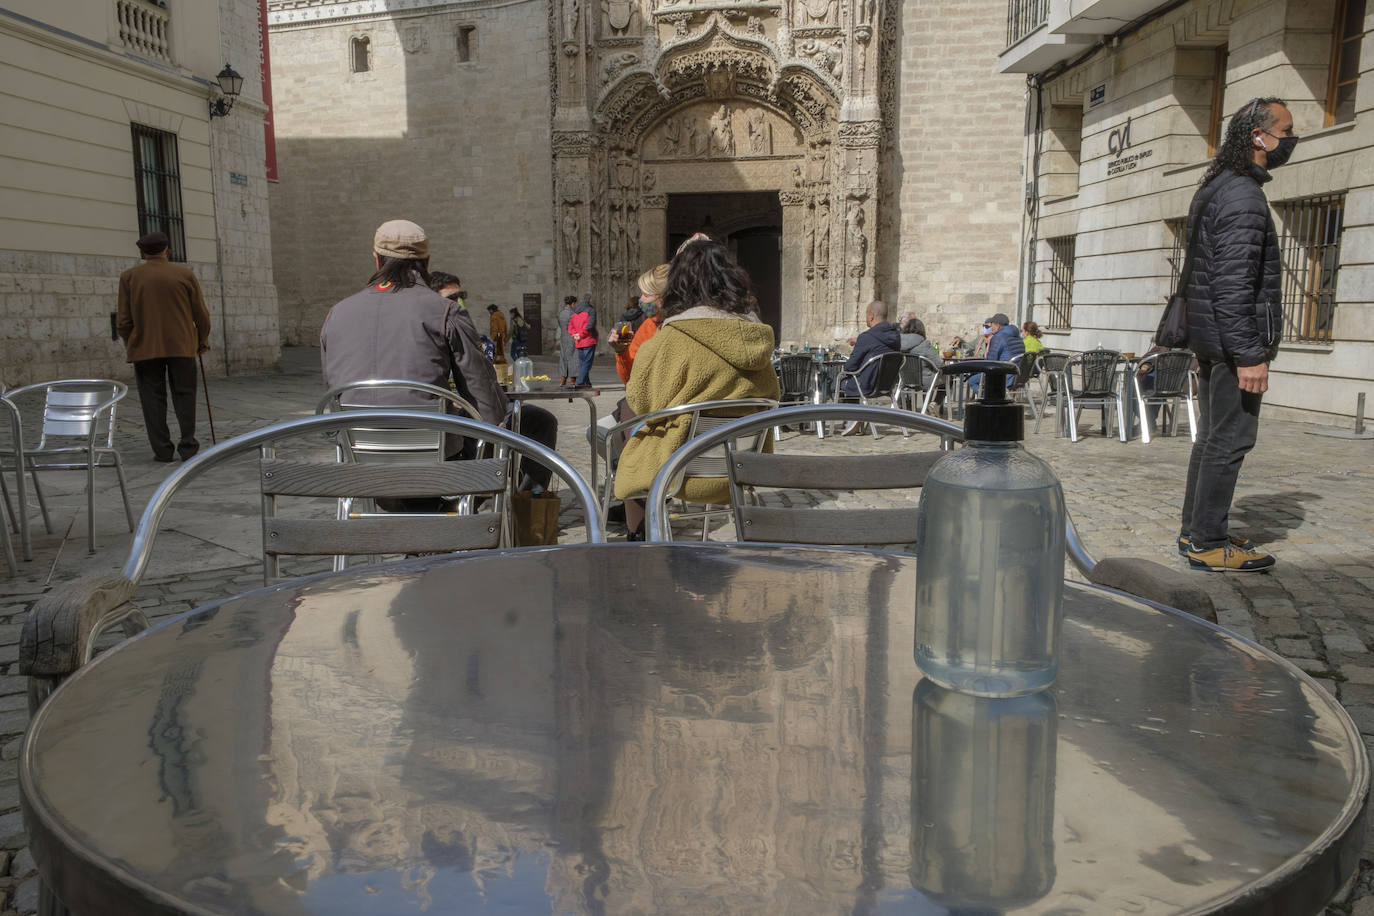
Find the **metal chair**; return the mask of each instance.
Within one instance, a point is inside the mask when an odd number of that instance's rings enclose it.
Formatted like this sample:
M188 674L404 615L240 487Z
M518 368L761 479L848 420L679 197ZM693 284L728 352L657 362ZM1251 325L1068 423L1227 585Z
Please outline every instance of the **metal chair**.
M1096 349L1072 355L1066 362L1062 374L1064 380L1068 428L1071 441L1078 442L1077 425L1077 413L1086 407L1098 407L1103 411L1102 434L1107 435L1111 414L1115 410L1120 440L1124 443L1127 439L1122 371L1129 371L1129 365L1117 350Z
M783 354L778 359L776 366L780 389L779 404L799 404L812 403L817 394L815 376L817 372L817 364L809 354ZM774 432L775 438L781 437L781 429Z
M646 529L649 540L671 540L671 530L661 506L685 468L713 449L723 448L726 454L737 540L782 543L885 547L917 542L917 507L829 509L756 505L749 495L755 488L826 490L901 490L921 487L931 467L962 437L962 430L954 423L898 408L844 404L787 408L737 420L688 442L661 468L650 492ZM871 455L770 453L738 448L735 443L748 441L772 422L808 422L856 421L882 424L939 435L939 443L932 450Z
M1041 416L1041 409L1037 407L1032 389L1032 383L1036 366L1036 353L1025 353L1011 360L1018 366L1018 371L1008 388L1008 397L1017 403L1025 404L1029 406L1038 426Z
M481 421L479 410L468 401L449 389L425 383L395 379L369 379L336 386L320 397L315 410L316 414L372 410L428 410L443 414L453 407L462 415ZM441 436L433 430L361 427L346 428L339 436L340 459L358 462L429 463L445 460L446 456Z
M1148 405L1156 405L1168 414L1170 435L1176 435L1178 423L1178 406L1181 401L1187 409L1191 440L1196 442L1197 422L1194 391L1191 369L1195 356L1191 350L1179 349L1149 354L1132 365L1132 384L1140 420L1142 443L1150 443L1152 424L1148 411ZM1140 367L1153 366L1153 384L1148 392L1143 389Z
M940 366L933 360L928 357L908 353L900 371L901 388L899 394L900 407L927 415L935 394L939 388L940 375ZM915 406L918 398L922 401L920 407Z
M905 354L899 351L886 352L868 357L857 369L843 371L839 377L838 400L855 396L843 393L843 384L847 378L853 380L859 403L869 407L873 401L881 401L881 406L900 407L902 386L902 368L907 358ZM866 368L876 364L877 369L872 390L865 392L860 379ZM878 427L869 425L874 439L879 438Z
M604 443L605 453L605 469L602 486L602 520L614 499L616 465L623 446L622 434L629 435L631 431L641 425L658 423L684 416L690 417L689 440L743 415L772 410L778 406L776 401L760 398L746 398L698 402L664 409L616 423L608 429ZM724 478L728 477L723 449L714 454L703 455L686 470L684 477L697 478ZM711 510L705 510L700 515L703 519L703 541L706 537ZM760 449L763 444L761 436L757 445ZM638 493L630 498L640 498Z
M425 429L440 434L479 435L551 468L576 494L584 509L588 542L601 543L605 540L593 489L565 459L539 443L479 421L418 411L370 411L333 413L278 423L217 444L176 469L149 499L134 537L121 574L69 583L42 596L30 612L21 634L20 671L30 677L30 709L35 709L54 687L91 658L98 637L118 626L130 635L148 627L146 616L132 602L151 559L160 523L174 496L209 469L249 453L258 453L262 500L264 583L279 575L281 556L308 556L425 553L492 548L498 545L501 525L496 511L464 516L452 514L419 518L403 514L351 521L317 515L285 518L277 510L283 497L334 499L344 495L379 497L427 496L450 493L506 493L510 487L511 458L404 465L363 465L276 457L276 447L286 440L342 430L363 423L379 428Z
M1096 561L1085 546L1070 515L1065 513L1065 555L1090 582L1161 605L1176 608L1214 623L1217 618L1212 600L1193 574L1136 557L1111 557ZM672 539L668 516L661 498L670 491L674 479L697 454L749 435L750 429L780 421L801 420L823 411L865 411L889 414L889 409L841 405L834 406L780 408L773 417L742 417L692 441L673 454L660 471L651 489L646 522L646 535L649 541L666 541ZM875 523L861 518L858 525L838 516L833 524L822 521L823 515L847 510L795 509L800 513L797 517L776 516L772 519L753 506L745 517L754 523L741 528L741 539L761 540L764 533L788 536L790 543L838 543L820 535L863 536L862 525ZM766 456L744 455L736 450L730 460L744 459L744 473L757 481L776 480L788 487L812 487L831 477L825 461L842 470L852 470L833 463L837 457L823 456L817 461L790 463L791 459L819 457L781 454L771 465ZM963 431L957 424L900 411L900 416L884 416L882 423L911 423L942 437L942 445L963 441ZM895 480L924 481L929 468L925 458L916 463L909 452L881 469ZM856 510L898 512L882 524L905 525L904 531L915 532L914 515L901 516L918 510Z
M7 391L0 400L9 413L12 439L10 449L0 449L0 473L7 469L15 470L18 508L16 514L25 560L32 560L32 543L28 523L25 476L31 479L47 533L52 534L52 524L36 472L50 470L85 470L87 477L88 553L95 553L94 472L97 467L113 467L117 475L129 530L135 527L120 456L114 445L117 403L127 395L127 386L117 380L85 379L35 383ZM24 396L39 391L45 393L40 440L34 448L26 448L23 443L23 420L17 401ZM82 461L59 460L79 456Z
M1065 425L1064 418L1067 403L1063 375L1064 367L1071 355L1071 353L1042 350L1036 354L1033 375L1038 378L1041 392L1041 414L1036 418L1035 433L1038 434L1041 421L1053 402L1055 412L1056 436L1063 435Z

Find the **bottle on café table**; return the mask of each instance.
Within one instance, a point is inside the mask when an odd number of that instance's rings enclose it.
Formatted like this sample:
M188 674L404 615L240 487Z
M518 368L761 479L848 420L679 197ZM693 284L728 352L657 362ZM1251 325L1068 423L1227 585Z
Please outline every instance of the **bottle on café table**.
M1007 377L1017 373L1014 364L992 361L968 361L943 368L947 374L983 373L983 398L966 406L964 447L935 463L922 488L918 513L915 660L924 676L947 688L985 697L1015 697L1045 689L1057 677L1062 610L1065 516L1063 489L1049 465L1020 446L1024 431L1023 407L1006 398Z

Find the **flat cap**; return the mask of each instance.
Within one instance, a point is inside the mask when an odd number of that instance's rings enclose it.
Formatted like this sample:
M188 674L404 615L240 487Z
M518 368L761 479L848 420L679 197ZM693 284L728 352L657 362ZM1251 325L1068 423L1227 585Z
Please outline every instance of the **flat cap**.
M390 220L378 227L374 236L374 252L381 256L402 259L424 259L429 257L428 239L425 232L419 225L407 220Z

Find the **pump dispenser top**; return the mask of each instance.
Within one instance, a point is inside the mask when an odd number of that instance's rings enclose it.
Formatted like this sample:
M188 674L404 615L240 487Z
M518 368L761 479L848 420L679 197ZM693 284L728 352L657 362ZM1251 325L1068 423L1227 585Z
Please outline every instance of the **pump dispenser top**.
M924 675L942 686L980 696L1001 697L1029 694L1049 686L1057 675L1062 606L1065 511L1061 485L1047 464L1019 446L1024 433L1023 408L1007 398L1007 378L1018 372L1015 364L995 361L961 361L942 368L947 375L983 373L982 399L965 407L965 446L934 465L923 487L919 508L915 657Z

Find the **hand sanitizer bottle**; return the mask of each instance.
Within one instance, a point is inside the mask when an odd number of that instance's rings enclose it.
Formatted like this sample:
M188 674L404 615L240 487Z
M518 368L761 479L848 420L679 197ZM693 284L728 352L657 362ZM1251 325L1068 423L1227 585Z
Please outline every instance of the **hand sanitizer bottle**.
M944 368L951 373L984 373L982 400L968 405L965 417L965 446L935 464L923 487L919 505L915 659L923 674L941 686L979 696L1006 697L1030 694L1051 685L1057 675L1062 611L1065 515L1062 487L1047 463L1023 449L1023 407L1006 399L1006 376L1017 372L1012 363L973 360Z

